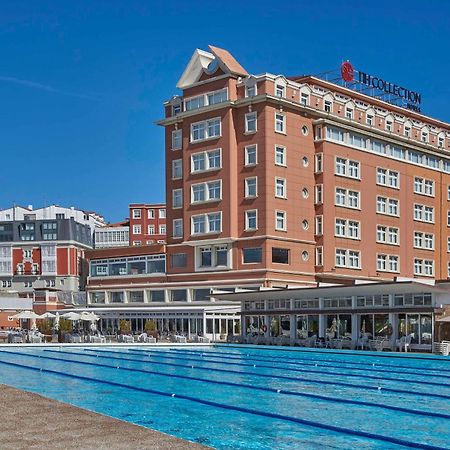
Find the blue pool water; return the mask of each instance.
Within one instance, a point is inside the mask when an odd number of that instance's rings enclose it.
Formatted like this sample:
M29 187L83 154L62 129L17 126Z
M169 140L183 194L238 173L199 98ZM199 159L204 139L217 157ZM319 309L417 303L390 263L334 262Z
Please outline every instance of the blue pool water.
M219 449L356 449L450 448L450 358L419 355L390 356L386 354L299 349L287 349L221 345L213 347L151 348L81 347L4 347L0 352L0 383L35 392L48 397Z

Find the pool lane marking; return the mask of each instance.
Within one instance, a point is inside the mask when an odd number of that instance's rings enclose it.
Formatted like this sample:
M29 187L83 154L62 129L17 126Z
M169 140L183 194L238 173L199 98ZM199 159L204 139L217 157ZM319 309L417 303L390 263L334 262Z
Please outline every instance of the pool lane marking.
M260 386L256 386L228 381L208 379L186 375L172 374L144 369L126 367L107 364L102 364L93 362L76 360L17 352L9 351L3 353L42 359L44 359L61 362L60 361L76 364L85 365L115 369L120 369L125 371L150 374L159 376L176 378L194 381L204 382L213 384L244 388L254 390L316 399L336 403L353 404L353 405L374 407L396 411L410 414L447 419L450 420L450 414L417 410L413 409L357 400L341 399L314 394L300 392L283 389L279 389ZM83 353L79 353L63 352L66 354L76 355L93 358L97 356Z
M169 348L168 351L175 353L217 355L221 357L223 355L233 355L228 358L235 359L239 359L245 357L245 356L250 357L255 360L266 361L277 361L290 364L304 364L304 360L310 362L309 364L320 363L330 363L328 364L336 363L349 365L368 366L373 367L373 365L380 368L389 367L394 367L400 369L405 369L425 371L427 372L431 371L438 372L437 374L420 374L424 376L436 376L450 378L450 375L442 375L442 372L450 372L450 370L438 368L424 368L420 367L416 368L413 366L407 366L392 364L366 362L368 363L340 360L321 359L303 358L282 358L278 357L268 358L262 358L254 359L253 356L257 353L250 353L220 352L197 350L193 350L174 348ZM137 351L146 351L143 349L134 349ZM364 370L362 369L354 368L357 370ZM323 353L323 355L327 355L327 353ZM361 356L365 356L363 353Z
M256 372L237 371L237 370L196 366L185 364L154 361L147 360L147 362L152 362L153 364L164 365L174 367L180 367L198 370L204 370L213 371L221 373L228 373L240 375L250 375L265 378L285 380L308 383L311 384L321 384L354 388L375 391L379 391L379 386L371 386L335 381L315 380L299 377L294 377L279 375L263 374ZM412 391L385 387L381 387L383 392L388 392L436 398L450 400L450 395ZM136 362L142 363L145 360L139 359L128 358L113 356L106 356L96 355L96 357L103 358ZM84 353L66 352L60 350L53 350L45 349L44 352L50 352L72 354L82 356L88 354ZM120 355L120 352L111 351L112 354ZM97 351L90 349L84 349L87 351ZM106 353L106 352L98 350L98 352ZM150 357L153 355L147 355Z
M342 349L337 351L333 349L320 348L322 349L308 347L308 348L300 347L294 348L290 348L283 346L277 346L277 351L294 352L302 352L305 354L311 353L330 354L334 354L342 356L354 356L358 357L362 356L369 357L392 358L396 357L399 358L404 358L405 361L409 359L412 360L416 359L419 360L438 361L445 364L449 364L450 362L441 356L419 356L410 352L400 355L393 356L386 353L373 351L361 353L360 351ZM240 344L214 343L213 347L222 348L230 348L254 350L256 344ZM273 351L275 346L258 345L258 350L266 350Z
M283 363L293 365L299 365L329 368L334 368L331 361L324 360L323 362L312 360L306 360L293 361L279 360L279 358L268 359L264 358L256 358L248 354L236 357L227 355L225 351L223 356L218 352L212 352L194 351L174 349L169 349L169 353L187 355L195 355L206 356L210 358L236 360L244 361L245 360L251 361ZM450 378L450 375L423 373L411 370L410 371L386 369L382 366L372 363L371 362L370 367L352 367L340 366L341 369L345 369L357 371L364 371L389 373L406 374L425 377ZM334 363L342 364L344 365L349 363L341 361L334 361ZM134 352L145 352L148 350L140 349L135 349ZM408 367L408 369L413 369L412 367ZM246 355L248 359L245 358Z
M48 373L65 377L123 388L139 392L143 392L166 397L170 397L189 401L208 406L251 414L281 420L330 431L362 437L374 440L392 443L411 448L416 448L428 450L441 450L444 448L431 445L383 435L331 425L300 418L263 411L201 399L183 394L172 393L121 383L105 380L100 378L90 377L49 369L34 367L12 362L0 360L0 364L26 369L39 372Z
M230 362L223 363L222 361L211 360L207 358L177 357L175 353L164 351L166 352L147 350L143 351L131 350L127 350L128 354L137 355L154 354L158 354L158 357L163 357L170 359L189 361L201 361L216 364L225 364L235 366L244 367L263 368L279 370L297 373L328 375L335 375L353 378L363 378L365 379L400 382L398 378L388 377L373 375L348 373L344 372L309 369L294 368L288 367L282 367L265 364L261 364ZM431 381L402 379L400 381L409 384L414 384L444 387L450 387L448 383L442 383ZM104 350L97 350L100 352L107 353L110 351ZM93 349L85 349L85 351L98 351ZM162 353L169 356L161 356Z

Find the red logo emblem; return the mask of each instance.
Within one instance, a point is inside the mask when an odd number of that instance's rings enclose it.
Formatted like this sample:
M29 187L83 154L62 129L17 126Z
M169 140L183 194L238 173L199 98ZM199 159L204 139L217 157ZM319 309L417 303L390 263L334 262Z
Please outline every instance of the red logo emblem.
M349 82L353 81L354 79L354 69L352 65L349 61L347 61L342 63L341 68L341 74L344 81Z

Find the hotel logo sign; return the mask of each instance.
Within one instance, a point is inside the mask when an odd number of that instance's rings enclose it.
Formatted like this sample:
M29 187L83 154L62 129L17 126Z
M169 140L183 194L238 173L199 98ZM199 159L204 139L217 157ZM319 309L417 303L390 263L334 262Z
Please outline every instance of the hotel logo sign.
M398 100L401 99L402 106L414 111L420 112L421 94L385 80L379 77L374 76L361 71L354 71L352 64L348 61L341 64L341 75L343 80L348 83L353 82L372 88L379 92L383 93L374 95L378 97L386 95L389 95L389 102L397 104ZM355 80L355 72L357 72L358 76Z

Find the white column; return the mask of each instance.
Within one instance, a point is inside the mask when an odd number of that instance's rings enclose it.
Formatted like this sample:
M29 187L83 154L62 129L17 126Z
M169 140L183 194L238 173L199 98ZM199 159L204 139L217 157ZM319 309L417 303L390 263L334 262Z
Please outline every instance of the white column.
M360 317L358 314L354 313L352 313L351 319L352 339L353 340L357 340L359 339L360 327Z
M293 343L297 336L297 326L296 315L292 314L290 316L290 339Z
M318 337L322 337L326 338L326 316L323 314L319 314L319 333Z

